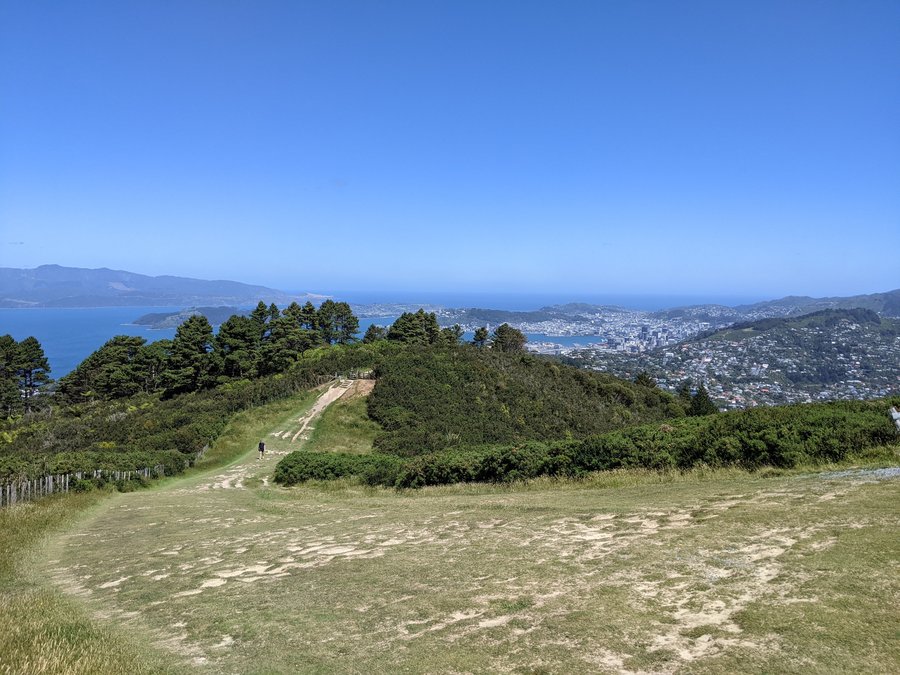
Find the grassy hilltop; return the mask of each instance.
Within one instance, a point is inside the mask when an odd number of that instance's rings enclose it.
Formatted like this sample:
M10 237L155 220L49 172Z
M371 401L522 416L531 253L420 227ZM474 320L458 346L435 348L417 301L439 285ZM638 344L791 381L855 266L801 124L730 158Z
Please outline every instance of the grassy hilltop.
M167 672L202 669L211 672L636 672L890 672L900 660L893 634L897 594L896 479L874 469L838 470L825 464L818 473L794 470L696 469L688 472L621 469L575 480L543 478L524 483L458 485L409 490L366 488L345 479L284 490L271 484L273 465L294 448L293 429L317 397L314 392L241 414L217 440L208 461L221 467L169 482L157 489L116 495L59 524L55 500L4 512L3 616L0 663L15 672ZM373 438L352 420L366 414L352 395L328 408L313 432L319 451L353 438L358 449ZM887 448L851 458L859 467L883 465L894 450ZM22 546L48 530L54 536L23 558ZM251 450L259 436L268 439L269 455L260 462ZM39 598L43 612L28 611ZM332 422L351 421L349 430Z

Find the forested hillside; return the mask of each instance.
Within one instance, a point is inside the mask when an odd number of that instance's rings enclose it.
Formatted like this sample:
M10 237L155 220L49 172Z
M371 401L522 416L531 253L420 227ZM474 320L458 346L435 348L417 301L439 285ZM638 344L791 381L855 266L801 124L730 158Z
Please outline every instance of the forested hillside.
M208 318L200 314L192 315L179 326L174 341L162 340L148 344L140 337L116 336L87 358L73 371L59 381L58 398L64 404L75 404L98 400L111 400L140 393L162 392L165 397L208 389L237 380L254 378L284 372L305 352L320 347L354 342L359 322L346 303L327 300L317 309L309 302L302 306L294 302L282 311L274 304L267 306L261 302L249 315L235 314L223 322L215 335Z
M443 349L428 348L408 349L383 362L375 373L378 381L369 403L369 414L386 430L376 438L376 447L382 451L408 456L453 446L551 439L579 438L624 426L684 415L684 409L672 396L655 388L637 385L614 377L576 369L556 362L527 354L466 346Z
M547 474L569 474L622 467L688 468L698 463L791 466L800 463L839 460L865 447L891 441L893 431L879 403L776 408L725 416L717 415L702 386L692 398L686 390L678 398L656 387L653 379L641 374L634 383L524 352L525 335L503 323L492 332L479 328L472 343L462 343L460 327L439 329L434 313L404 313L388 330L369 330L361 343L356 340L357 320L345 303L324 302L321 307L291 305L283 311L261 303L250 316L231 316L216 336L204 316L193 316L181 326L174 340L146 345L141 338L116 336L51 389L40 345L32 337L19 343L6 336L0 340L0 362L8 416L0 431L0 479L15 479L95 469L130 470L159 465L167 475L183 470L220 434L236 412L288 396L342 375L371 376L377 380L367 405L367 417L379 425L372 455L347 457L333 453L295 452L280 465L275 478L285 483L355 474L374 484L404 486L471 480L503 480ZM860 310L852 318L878 326L879 317ZM831 322L836 318L827 312L805 320Z
M97 469L132 470L160 465L167 476L178 473L194 462L199 452L218 437L235 413L287 397L332 379L336 373L371 367L391 345L336 346L309 351L286 372L250 380L237 380L206 390L189 392L169 398L160 397L159 392L68 406L46 404L40 411L18 418L10 418L4 423L0 443L0 484L14 478L31 478L44 475Z
M736 323L726 328L707 334L703 334L693 339L695 341L711 337L730 340L739 340L761 333L781 329L833 329L845 322L859 326L884 326L883 333L891 337L898 335L897 322L887 319L883 320L875 311L862 308L852 309L826 309L799 316L767 318L753 321Z

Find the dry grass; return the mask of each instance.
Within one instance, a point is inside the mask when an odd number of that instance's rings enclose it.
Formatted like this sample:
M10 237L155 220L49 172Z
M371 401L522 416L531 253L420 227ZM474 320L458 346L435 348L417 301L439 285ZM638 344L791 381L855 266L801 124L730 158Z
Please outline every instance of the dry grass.
M900 588L896 478L859 471L843 475L699 469L687 474L628 471L597 475L583 481L539 480L517 485L459 485L398 492L343 482L283 490L267 480L279 455L291 449L290 439L269 435L271 453L260 462L251 451L221 470L173 482L162 489L113 496L56 535L33 566L33 579L45 577L74 598L63 602L95 617L84 630L101 632L113 622L119 627L109 640L88 638L101 660L139 639L169 654L174 663L222 672L897 672L900 659L896 638L896 609ZM313 402L308 398L235 423L222 459L301 418ZM68 653L43 632L38 644L56 654ZM91 662L102 672L110 661Z
M35 673L146 673L173 672L180 669L164 654L156 653L133 634L121 631L110 625L100 624L78 603L30 572L36 548L44 537L70 524L76 515L92 508L102 499L102 495L91 494L49 499L0 510L0 646L0 673L21 675Z

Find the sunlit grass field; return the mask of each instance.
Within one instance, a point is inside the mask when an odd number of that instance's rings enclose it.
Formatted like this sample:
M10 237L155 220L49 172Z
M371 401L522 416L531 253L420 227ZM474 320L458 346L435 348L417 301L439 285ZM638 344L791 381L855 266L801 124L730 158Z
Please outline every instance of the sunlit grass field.
M177 669L248 673L297 672L896 672L900 666L896 613L900 592L897 502L900 478L864 468L842 473L716 470L664 473L625 470L574 481L548 479L509 485L461 485L402 492L368 488L346 481L284 489L270 484L275 462L303 441L290 442L291 431L315 398L308 395L239 417L204 460L209 468L149 490L100 498L92 494L1 513L3 606L0 663L6 672L157 672ZM341 398L317 421L308 447L370 447L373 430L364 426L364 397ZM879 449L862 465L883 466L892 449ZM270 450L260 461L253 448L264 437ZM32 611L39 600L46 612Z

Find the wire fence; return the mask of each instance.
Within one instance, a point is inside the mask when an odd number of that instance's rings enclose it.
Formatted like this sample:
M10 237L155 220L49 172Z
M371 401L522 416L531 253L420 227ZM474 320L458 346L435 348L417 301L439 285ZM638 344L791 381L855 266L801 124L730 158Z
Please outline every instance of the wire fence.
M102 479L115 482L139 479L149 480L166 476L164 465L159 464L154 466L131 470L97 469L57 474L48 474L38 478L22 478L0 485L0 507L12 506L19 503L37 500L55 494L66 493L78 488L79 481ZM209 448L208 444L194 455L194 461L200 460Z
M164 475L164 469L162 465L134 470L109 470L99 469L61 474L49 474L39 478L14 481L0 487L0 507L11 506L18 503L37 500L57 493L67 493L74 488L80 480L103 479L114 481L129 481L133 479L142 477L147 480Z

